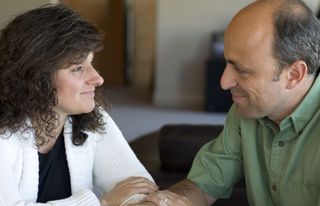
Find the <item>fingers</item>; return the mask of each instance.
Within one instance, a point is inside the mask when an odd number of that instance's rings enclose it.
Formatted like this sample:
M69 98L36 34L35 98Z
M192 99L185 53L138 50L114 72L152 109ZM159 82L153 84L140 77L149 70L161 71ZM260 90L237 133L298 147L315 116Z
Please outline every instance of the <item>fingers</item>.
M158 191L158 186L154 183L148 179L143 177L129 177L116 185L116 187L126 192L128 195L138 193L142 193L147 194L152 193Z
M151 202L138 202L140 203L135 203L125 204L125 206L157 206L157 205Z
M130 177L118 183L119 184L126 184L130 183L134 184L141 183L147 183L151 185L155 185L153 186L157 187L157 185L148 179L144 177L139 177L133 176L131 177Z
M162 190L164 191L161 191L154 193L151 194L146 197L146 201L149 201L154 203L159 206L177 206L175 205L184 206L191 206L192 204L186 197L178 195L178 194L171 192L167 190Z
M124 183L127 184L131 184L136 187L147 187L153 190L158 190L158 186L153 182L146 178L142 177L130 177L130 178L126 180L129 180Z
M149 194L158 191L158 186L156 185L151 181L146 178L142 177L131 177L122 181L115 185L111 191L102 198L106 200L110 205L119 205L126 200L131 196L135 194Z

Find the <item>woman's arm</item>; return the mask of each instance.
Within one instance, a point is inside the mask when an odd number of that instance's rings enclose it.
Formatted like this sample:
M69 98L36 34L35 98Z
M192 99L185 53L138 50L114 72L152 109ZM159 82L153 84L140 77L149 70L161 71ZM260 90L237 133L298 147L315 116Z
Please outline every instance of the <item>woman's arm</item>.
M112 119L105 112L106 124L105 133L97 142L94 167L94 183L101 191L105 195L112 194L119 199L119 198L125 202L135 202L140 201L145 198L145 194L152 193L158 189L150 175L138 159L127 143L119 129ZM122 199L118 196L122 196Z

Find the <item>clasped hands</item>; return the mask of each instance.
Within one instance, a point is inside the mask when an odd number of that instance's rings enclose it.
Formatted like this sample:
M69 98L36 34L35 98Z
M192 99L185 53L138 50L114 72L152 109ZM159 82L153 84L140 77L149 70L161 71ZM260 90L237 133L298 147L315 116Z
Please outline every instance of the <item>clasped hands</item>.
M101 206L120 206L118 205L125 206L191 206L192 204L187 198L166 190L159 191L157 185L151 181L146 178L142 177L131 177L118 183L111 191L100 199ZM143 202L135 203L124 203L128 198L134 194L146 194L147 196Z
M143 202L132 204L129 205L131 206L190 206L194 205L184 196L181 196L177 194L167 190L161 190L163 191L159 191L149 194L146 198L144 202Z

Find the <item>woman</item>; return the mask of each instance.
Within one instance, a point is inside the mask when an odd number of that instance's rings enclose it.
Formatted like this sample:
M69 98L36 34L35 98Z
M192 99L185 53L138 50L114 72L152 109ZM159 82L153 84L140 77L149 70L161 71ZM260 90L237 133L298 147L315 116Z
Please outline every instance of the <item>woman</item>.
M26 205L30 206L42 203L49 205L123 205L134 202L141 201L145 195L156 191L157 187L148 173L138 160L124 139L121 133L113 121L104 110L106 104L97 88L103 84L103 79L92 66L94 54L102 48L102 39L96 28L70 9L61 5L47 5L17 16L1 31L0 42L0 205Z

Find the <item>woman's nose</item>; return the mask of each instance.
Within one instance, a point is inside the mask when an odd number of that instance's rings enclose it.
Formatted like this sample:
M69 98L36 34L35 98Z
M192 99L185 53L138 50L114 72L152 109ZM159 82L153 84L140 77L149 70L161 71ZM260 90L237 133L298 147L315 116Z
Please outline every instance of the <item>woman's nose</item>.
M91 72L89 80L88 78L88 83L95 86L101 86L103 84L104 80L101 76L97 71L97 70L92 67L90 70Z
M220 80L220 84L222 89L227 90L231 89L232 88L237 85L237 81L236 81L234 72L232 68L227 64L224 70Z

